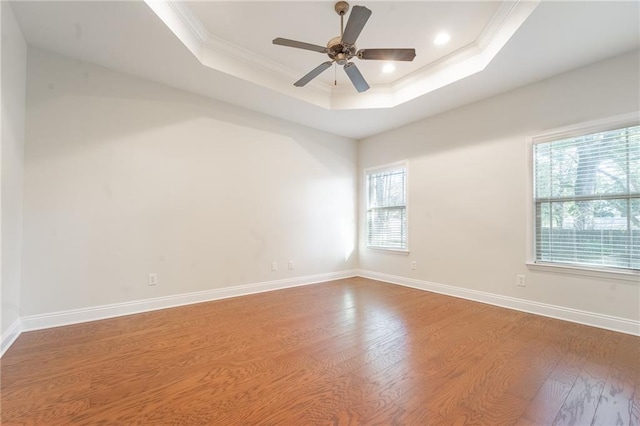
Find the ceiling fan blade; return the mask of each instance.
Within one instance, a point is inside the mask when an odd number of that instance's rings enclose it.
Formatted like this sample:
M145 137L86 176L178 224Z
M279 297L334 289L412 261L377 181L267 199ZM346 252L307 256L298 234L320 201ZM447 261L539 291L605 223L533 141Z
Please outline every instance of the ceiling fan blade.
M331 66L333 62L332 61L328 61L321 64L308 73L299 80L293 84L295 85L293 86L300 87L304 86L320 74Z
M384 48L380 49L362 49L357 52L357 58L364 60L377 60L400 61L411 61L416 57L415 49L411 48L403 49Z
M277 38L273 40L273 44L278 45L297 48L314 51L321 53L327 53L327 48L322 46L312 44L288 39L281 38Z
M372 12L367 8L363 6L353 6L346 27L342 36L342 40L343 44L354 45L363 28L368 20Z
M354 86L359 93L363 92L369 89L370 87L364 78L355 64L351 62L344 65L344 69Z

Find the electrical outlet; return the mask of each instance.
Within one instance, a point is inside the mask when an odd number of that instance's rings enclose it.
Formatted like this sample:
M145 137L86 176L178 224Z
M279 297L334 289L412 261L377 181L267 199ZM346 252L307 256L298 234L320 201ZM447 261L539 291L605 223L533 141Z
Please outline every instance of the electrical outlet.
M289 270L293 270L294 268L294 261L290 260L288 263L288 268Z
M525 275L521 274L518 274L517 277L516 281L516 285L522 287L526 287L526 282Z
M158 284L158 274L156 273L149 273L148 276L148 284L149 286L153 286Z
M276 271L278 270L278 266L277 262L272 262L271 265L271 269L272 271Z
M411 264L411 268L412 270L416 270L417 268L417 263L416 261L412 261Z

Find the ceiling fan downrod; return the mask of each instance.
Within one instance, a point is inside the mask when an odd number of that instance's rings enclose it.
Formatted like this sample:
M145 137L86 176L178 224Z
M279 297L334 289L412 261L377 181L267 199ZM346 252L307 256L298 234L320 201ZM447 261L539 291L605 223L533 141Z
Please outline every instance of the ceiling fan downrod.
M344 1L340 1L335 4L334 8L336 12L340 17L341 21L341 29L340 36L341 40L344 34L344 17L346 13L347 13L349 9L349 5L348 2Z

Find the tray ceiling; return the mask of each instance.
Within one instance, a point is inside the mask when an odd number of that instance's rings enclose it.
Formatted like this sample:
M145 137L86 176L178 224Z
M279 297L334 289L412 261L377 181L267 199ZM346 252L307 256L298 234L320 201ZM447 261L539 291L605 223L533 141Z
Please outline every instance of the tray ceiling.
M538 5L538 1L466 2L371 2L367 4L373 13L357 42L358 48L414 47L418 53L414 62L394 62L395 70L390 73L383 72L384 61L354 61L372 88L365 93L357 93L342 70L328 70L305 87L293 88L294 82L328 58L324 54L273 45L272 40L278 36L323 46L340 32L340 19L333 9L334 2L211 2L159 0L146 0L149 6L203 65L232 75L327 109L389 108L404 103L480 71L485 68ZM435 37L444 32L452 39L444 45L433 44Z

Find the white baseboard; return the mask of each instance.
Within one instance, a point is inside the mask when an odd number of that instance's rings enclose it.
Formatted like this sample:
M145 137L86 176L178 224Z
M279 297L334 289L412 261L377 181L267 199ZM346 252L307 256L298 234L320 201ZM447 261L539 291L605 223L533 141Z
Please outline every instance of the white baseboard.
M21 331L31 331L115 317L192 304L264 292L324 282L356 276L356 270L343 271L279 280L228 287L156 298L64 311L38 315L26 316L21 318Z
M8 348L12 345L22 332L21 323L21 319L19 318L14 321L4 333L2 333L0 340L0 358L2 357Z
M633 320L557 306L485 292L398 276L365 270L358 270L358 276L427 291L465 299L544 316L567 321L633 335L640 336L640 321Z
M610 330L640 336L640 321L631 320L510 297L404 277L365 270L349 270L337 272L243 285L136 301L22 317L16 320L2 335L0 341L0 358L23 331L29 331L86 322L174 307L252 294L330 281L358 276L479 302Z

